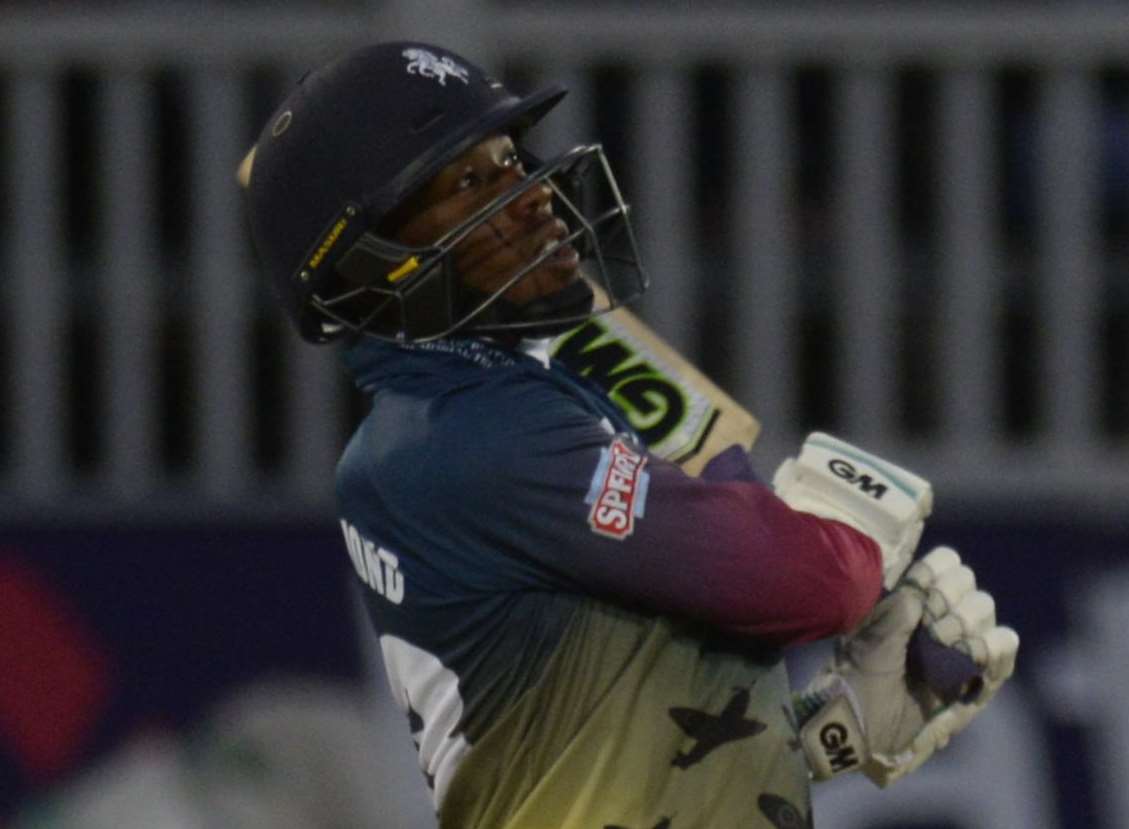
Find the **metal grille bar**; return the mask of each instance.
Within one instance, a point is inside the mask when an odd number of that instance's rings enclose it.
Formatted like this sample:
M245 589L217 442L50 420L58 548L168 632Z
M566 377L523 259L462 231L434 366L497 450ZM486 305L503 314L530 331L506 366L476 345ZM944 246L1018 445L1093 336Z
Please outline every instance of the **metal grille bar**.
M839 323L843 331L842 377L841 395L846 432L865 445L875 446L894 430L893 404L897 396L894 361L899 349L895 310L898 290L893 277L897 267L893 225L892 81L887 70L867 67L847 71L840 86L837 112L843 144L842 169L836 206L839 223L836 228L838 250L842 252L843 303Z
M697 281L707 275L698 266L695 255L692 166L688 151L692 141L690 128L694 103L690 80L682 67L660 66L640 72L630 124L630 141L637 151L632 160L637 215L643 218L638 229L641 253L654 285L661 287L644 295L639 309L650 324L676 347L689 353L693 350Z
M1002 415L998 399L1003 364L994 345L993 321L999 302L1001 275L991 201L999 180L992 154L991 78L985 73L965 68L944 74L939 83L940 136L937 175L939 186L939 247L941 254L937 319L940 346L937 352L941 438L949 443L975 447L997 439Z
M795 161L790 138L789 104L791 87L782 67L768 66L747 71L740 77L736 97L738 112L736 175L731 216L735 255L732 271L736 323L733 335L734 397L757 414L765 427L763 440L777 440L793 446L798 432L799 413L793 379L799 361L796 344L798 306L795 280L797 227L794 203Z
M106 344L106 358L99 384L105 391L106 406L103 415L107 434L105 477L118 498L134 502L148 491L159 465L156 450L157 363L156 354L159 315L157 285L160 275L156 255L156 217L152 188L154 168L153 104L151 84L141 72L125 72L112 74L103 85L101 98L102 128L97 144L103 148L100 177L105 182L102 213L108 226L102 240L101 307L97 321Z
M11 247L6 256L12 281L12 313L7 316L12 326L11 424L12 482L20 497L36 501L49 500L68 485L64 441L65 404L63 398L67 343L66 312L68 300L62 226L61 111L56 72L44 71L18 75L12 83L11 96L12 153L8 166L13 196Z
M194 73L189 83L188 98L192 121L192 178L189 271L195 351L194 401L197 408L196 428L199 444L198 481L209 499L221 501L237 497L251 489L249 425L251 409L250 342L251 307L243 240L244 225L234 173L241 157L242 93L237 74L224 68Z
M1047 427L1051 441L1057 448L1082 447L1094 441L1098 426L1097 406L1099 383L1096 332L1101 299L1101 284L1096 263L1098 176L1097 140L1101 133L1098 102L1093 79L1078 71L1061 71L1046 78L1040 103L1041 160L1038 171L1039 244L1040 262L1036 276L1040 283L1042 303L1040 314L1045 316L1046 376L1055 382L1043 384L1041 401L1047 412Z

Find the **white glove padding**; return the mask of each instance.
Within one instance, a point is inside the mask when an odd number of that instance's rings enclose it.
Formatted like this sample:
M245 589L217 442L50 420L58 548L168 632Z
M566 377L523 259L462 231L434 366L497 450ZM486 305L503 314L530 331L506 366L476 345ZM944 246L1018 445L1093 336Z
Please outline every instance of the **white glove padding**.
M974 574L950 548L937 548L913 565L894 591L880 602L856 633L841 640L831 662L796 700L801 739L814 779L821 780L842 772L861 769L875 784L884 787L916 769L978 715L1013 673L1019 640L1014 630L996 625L994 602L989 594L976 589ZM971 699L946 705L932 690L906 677L906 647L919 622L942 643L968 653L982 669L982 685Z
M887 590L892 589L909 565L923 529L924 521L932 509L932 489L928 482L916 475L834 437L816 432L808 436L798 457L785 460L775 473L773 483L777 495L793 509L842 522L873 538L883 552L883 583Z

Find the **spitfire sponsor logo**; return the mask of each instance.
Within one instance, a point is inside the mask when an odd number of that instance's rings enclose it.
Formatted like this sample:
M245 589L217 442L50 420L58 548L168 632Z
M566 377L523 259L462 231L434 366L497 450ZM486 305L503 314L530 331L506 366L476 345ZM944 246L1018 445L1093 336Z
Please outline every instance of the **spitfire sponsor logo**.
M455 62L452 58L445 56L440 57L427 50L412 48L403 51L402 56L408 60L407 67L408 74L417 74L423 77L435 79L440 85L445 86L447 78L452 77L468 85L468 70Z
M585 501L591 505L588 522L593 532L617 540L622 540L633 533L636 519L644 515L649 476L645 470L646 456L635 450L621 438L617 437L612 441L611 445L601 451L601 458L593 477L590 489Z

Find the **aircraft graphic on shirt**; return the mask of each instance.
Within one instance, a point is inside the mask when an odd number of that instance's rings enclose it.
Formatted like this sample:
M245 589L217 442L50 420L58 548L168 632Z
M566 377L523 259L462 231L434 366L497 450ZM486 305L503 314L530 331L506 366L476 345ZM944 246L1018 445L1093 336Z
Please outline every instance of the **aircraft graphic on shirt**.
M746 688L738 688L719 716L699 710L679 707L669 709L669 715L686 734L697 741L689 752L678 752L672 762L673 766L684 769L702 761L709 754L726 743L754 736L766 729L765 723L744 716L750 702L750 691Z

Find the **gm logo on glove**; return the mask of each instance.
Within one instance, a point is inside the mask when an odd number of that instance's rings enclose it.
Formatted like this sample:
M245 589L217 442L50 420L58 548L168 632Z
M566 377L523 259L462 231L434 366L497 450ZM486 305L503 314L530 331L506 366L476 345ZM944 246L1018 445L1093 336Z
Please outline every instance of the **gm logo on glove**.
M824 751L832 773L836 774L846 771L859 764L858 754L850 742L850 731L842 722L832 721L823 726L818 733L819 741Z
M830 471L836 476L858 487L864 493L871 496L878 501L884 496L888 489L887 485L876 481L869 474L860 474L854 465L842 458L831 458L827 464Z

